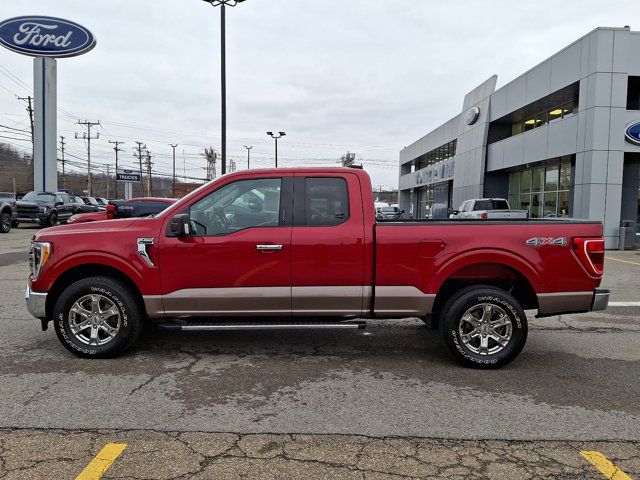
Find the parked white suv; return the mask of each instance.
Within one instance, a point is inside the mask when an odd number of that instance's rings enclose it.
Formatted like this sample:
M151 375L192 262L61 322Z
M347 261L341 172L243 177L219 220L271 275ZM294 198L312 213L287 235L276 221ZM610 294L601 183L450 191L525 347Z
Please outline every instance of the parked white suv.
M528 211L524 210L511 210L507 200L500 198L480 198L463 201L458 210L453 210L448 218L461 219L524 219L528 218Z

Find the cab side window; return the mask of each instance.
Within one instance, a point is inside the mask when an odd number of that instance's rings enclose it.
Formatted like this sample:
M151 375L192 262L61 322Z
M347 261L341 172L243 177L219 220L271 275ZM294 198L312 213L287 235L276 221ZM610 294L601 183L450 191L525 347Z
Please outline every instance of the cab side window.
M307 177L305 184L305 213L306 225L313 226L333 226L341 224L348 220L349 216L349 206L348 187L346 182L343 178L331 177L327 178L313 177Z
M214 236L230 234L245 229L255 227L271 227L279 225L282 178L264 178L260 179L239 180L226 185L216 190L191 206L189 212L192 230L195 236Z

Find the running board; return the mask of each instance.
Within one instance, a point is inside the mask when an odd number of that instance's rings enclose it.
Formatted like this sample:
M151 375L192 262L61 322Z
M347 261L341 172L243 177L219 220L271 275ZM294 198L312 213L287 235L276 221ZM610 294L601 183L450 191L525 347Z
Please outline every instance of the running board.
M365 321L358 321L354 322L336 322L332 323L326 322L239 322L218 323L208 322L164 322L157 325L160 329L188 331L223 331L246 330L300 330L323 329L365 329L367 325Z

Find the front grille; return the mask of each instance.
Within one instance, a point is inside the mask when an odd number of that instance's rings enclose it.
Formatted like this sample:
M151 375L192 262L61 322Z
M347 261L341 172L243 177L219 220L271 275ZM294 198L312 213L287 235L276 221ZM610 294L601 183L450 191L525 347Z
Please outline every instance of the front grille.
M17 208L17 210L19 215L24 214L37 214L38 212L38 207L36 206L21 206Z

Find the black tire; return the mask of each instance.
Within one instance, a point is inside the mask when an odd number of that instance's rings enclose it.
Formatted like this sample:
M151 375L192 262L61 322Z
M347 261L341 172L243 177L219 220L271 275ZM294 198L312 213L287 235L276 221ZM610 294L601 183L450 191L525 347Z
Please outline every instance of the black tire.
M108 358L116 356L124 352L136 342L142 332L144 315L143 310L135 297L128 287L119 281L104 277L92 277L77 281L66 288L58 299L53 311L53 321L56 333L62 344L71 352L80 357L89 358ZM117 311L119 315L118 330L111 339L101 345L91 345L74 334L71 329L72 314L71 309L75 303L83 298L94 296L101 300L103 306L107 307L110 303ZM78 333L87 336L86 329ZM103 339L107 336L103 331L102 333Z
M54 212L52 212L48 218L46 224L46 226L51 227L56 226L58 222L58 217L56 213Z
M475 286L460 290L447 301L440 315L440 329L445 345L454 357L466 367L488 369L499 368L509 363L519 355L526 343L528 328L525 312L515 298L507 292L491 286ZM496 324L504 315L511 325L496 327L496 331L489 330L492 324ZM496 339L498 334L506 336L510 327L510 338L503 346ZM486 317L478 318L478 312L483 313L485 309L489 310ZM463 341L461 334L470 338L468 342ZM472 329L472 322L480 324ZM484 350L481 344L486 338L486 342ZM462 318L470 311L471 317Z
M0 233L7 233L11 230L12 224L11 214L6 212L2 212L0 215Z

